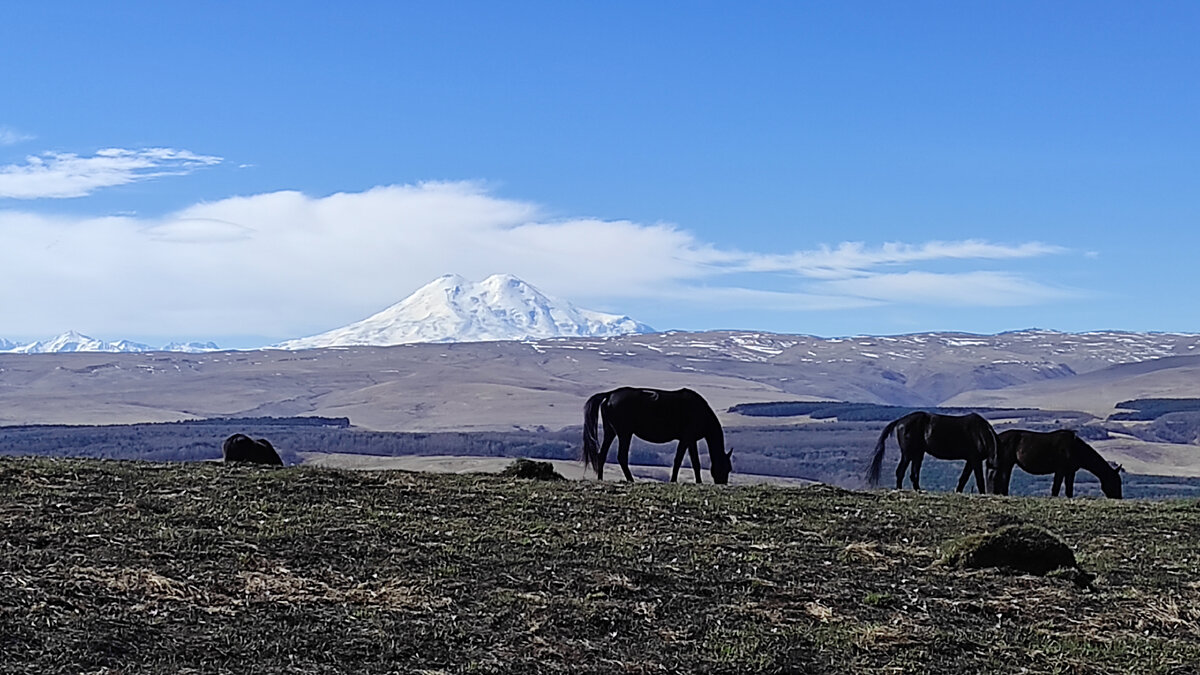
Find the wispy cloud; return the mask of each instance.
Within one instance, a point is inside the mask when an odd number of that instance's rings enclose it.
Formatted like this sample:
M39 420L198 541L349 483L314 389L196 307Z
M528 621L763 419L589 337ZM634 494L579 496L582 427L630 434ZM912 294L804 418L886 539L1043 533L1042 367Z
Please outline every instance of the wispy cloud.
M50 152L26 157L25 163L0 167L0 198L20 199L69 198L85 196L100 188L116 186L163 176L186 174L202 167L220 163L222 158L168 148L151 148L135 150L111 148L101 150L90 156Z
M885 303L902 303L956 307L991 307L1024 306L1074 297L1077 293L1064 289L1048 286L1009 272L975 271L959 273L936 273L921 271L910 271L896 274L867 274L860 277L823 282L817 286L829 294Z
M820 279L837 279L861 276L871 269L942 260L1001 260L1027 258L1064 253L1067 249L1038 242L1029 242L1012 245L1000 244L977 240L937 241L915 244L891 242L872 247L862 242L846 242L833 247L823 246L813 250L796 252L784 255L767 255L747 254L736 266L747 271L768 272L790 272L806 277Z
M27 134L6 126L0 126L0 146L14 145L23 142L35 139L33 135Z
M891 304L988 307L1055 301L1069 293L1003 267L1004 261L1064 254L1063 248L1035 242L1008 244L973 240L917 243L845 243L785 253L725 250L676 225L590 219L548 219L538 204L496 197L477 182L445 182L383 187L316 198L289 190L197 204L158 220L132 216L80 219L0 210L0 227L7 239L0 251L0 301L8 325L48 334L79 325L100 333L194 335L237 332L283 338L315 333L360 319L397 301L431 279L451 271L476 279L497 272L513 272L553 295L615 307L631 300L727 309L764 308L795 311L820 311ZM171 171L158 162L148 171Z

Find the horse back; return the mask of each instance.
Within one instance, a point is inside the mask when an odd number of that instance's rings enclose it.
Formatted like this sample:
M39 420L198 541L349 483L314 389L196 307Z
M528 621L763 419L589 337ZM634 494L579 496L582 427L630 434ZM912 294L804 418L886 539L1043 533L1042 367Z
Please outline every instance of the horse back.
M1014 458L1016 462L1025 472L1036 475L1043 475L1071 471L1078 467L1072 456L1077 436L1073 430L1062 429L1049 432L1039 432L1024 430L1007 430L1000 435L1006 454Z
M271 443L266 439L253 439L243 434L234 434L226 439L222 445L222 451L224 462L246 462L277 465L283 464L281 459Z
M991 450L985 439L994 433L986 419L976 413L958 416L930 413L928 417L924 432L925 451L932 456L941 459L984 459Z
M691 389L663 390L644 388L623 387L612 392L602 407L606 422L614 427L618 432L631 433L649 442L660 443L675 440L693 441L706 437L717 418L708 403L697 393Z

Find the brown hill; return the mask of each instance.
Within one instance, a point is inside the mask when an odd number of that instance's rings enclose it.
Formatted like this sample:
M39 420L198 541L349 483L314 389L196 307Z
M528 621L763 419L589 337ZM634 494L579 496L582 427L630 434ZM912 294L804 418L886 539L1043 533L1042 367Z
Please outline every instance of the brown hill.
M1156 376L1130 366L1079 379L1117 363L1149 362L1197 348L1200 336L1107 333L1082 335L1027 331L989 336L941 334L836 339L740 332L668 333L614 338L336 348L293 352L278 350L192 354L153 353L0 354L0 424L57 423L126 423L186 419L195 417L310 414L350 418L357 427L386 430L510 429L515 426L559 428L581 422L581 406L588 394L621 385L696 388L720 411L740 402L829 399L921 406L960 400L974 406L989 401L1017 406L1039 404L1049 408L1105 409L1137 387L1107 389L1094 383L1116 382L1126 374L1147 383L1140 389L1165 395L1194 393L1184 372L1167 379L1168 370L1145 364ZM1093 392L1084 401L1066 396L1072 391ZM726 416L727 423L750 423Z

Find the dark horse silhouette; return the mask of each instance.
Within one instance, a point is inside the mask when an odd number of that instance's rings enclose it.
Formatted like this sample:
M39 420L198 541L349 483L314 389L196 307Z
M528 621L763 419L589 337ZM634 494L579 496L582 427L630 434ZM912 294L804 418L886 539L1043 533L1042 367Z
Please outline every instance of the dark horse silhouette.
M962 493L971 473L975 474L977 488L980 493L986 493L983 464L995 455L996 434L986 419L975 413L960 416L946 415L918 411L911 413L889 423L879 437L868 472L868 479L871 485L877 485L885 448L885 442L894 429L901 456L896 472L896 489L901 489L905 469L911 464L910 480L914 490L920 490L919 477L924 454L928 454L936 458L950 460L967 460L958 482L957 491Z
M1061 486L1065 482L1066 496L1072 498L1075 474L1081 467L1099 477L1103 493L1110 498L1122 498L1122 482L1119 465L1115 466L1104 460L1097 451L1079 437L1075 431L1064 429L1048 432L1038 432L1011 428L999 434L997 457L991 470L993 490L996 494L1007 495L1014 464L1028 473L1036 475L1054 474L1051 495L1058 496Z
M224 461L229 462L247 462L282 466L283 462L269 441L262 439L255 440L243 434L238 433L230 436L223 442L222 449Z
M675 482L685 452L689 454L697 483L702 482L697 443L701 439L705 440L710 459L710 472L715 483L726 484L732 469L730 455L725 453L723 431L716 415L706 401L697 393L688 389L671 391L643 388L622 387L614 390L595 394L588 399L584 409L583 460L595 470L598 480L602 475L609 448L615 436L619 441L618 460L627 481L633 480L628 464L629 447L633 436L654 443L678 442L670 481ZM597 437L598 420L603 416L603 444L599 443Z

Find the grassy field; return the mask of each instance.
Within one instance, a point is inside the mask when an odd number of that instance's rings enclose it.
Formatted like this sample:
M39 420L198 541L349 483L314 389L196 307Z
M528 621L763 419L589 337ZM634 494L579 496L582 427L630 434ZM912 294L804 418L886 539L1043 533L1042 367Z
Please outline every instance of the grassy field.
M76 460L2 459L0 468L0 673L440 673L905 672L1200 673L1200 505L1193 501L1004 498L904 492L852 492L830 487L718 486L527 481L492 475L449 475ZM1064 579L993 570L957 570L938 562L947 541L1016 522L1045 526L1073 548L1081 566L1097 578L1087 589Z

